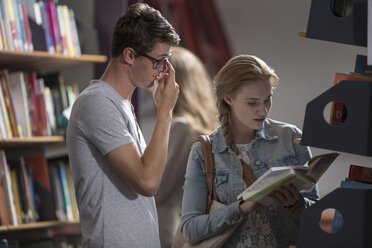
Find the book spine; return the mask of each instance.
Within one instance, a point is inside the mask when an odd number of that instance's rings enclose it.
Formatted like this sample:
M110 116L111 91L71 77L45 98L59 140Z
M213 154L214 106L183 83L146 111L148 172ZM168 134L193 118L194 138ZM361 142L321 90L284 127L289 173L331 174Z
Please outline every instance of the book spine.
M21 6L24 23L26 37L28 49L28 51L32 51L34 50L33 45L31 33L31 27L30 29L29 19L26 7L27 6L23 3L21 3Z
M46 43L48 52L53 54L56 52L54 46L50 28L48 13L46 6L47 5L43 2L39 2L38 4L40 5L41 14L43 25L45 36Z
M353 164L349 166L349 176L348 174L349 179L359 180L361 181L368 182L372 183L372 168L369 168L364 166L354 165Z
M2 13L3 14L4 22L4 27L5 37L3 38L4 40L4 45L7 50L13 50L14 48L10 23L9 14L8 9L7 11L7 6L6 1L8 0L0 0Z
M62 47L60 35L57 18L55 4L53 0L51 1L45 2L46 8L48 13L48 17L50 29L51 31L51 35L53 39L54 46L56 53L62 53Z
M15 13L14 9L14 5L12 0L6 0L6 5L8 13L9 21L10 25L11 37L13 41L13 49L17 51L21 51L21 42L19 38L19 35L17 30Z

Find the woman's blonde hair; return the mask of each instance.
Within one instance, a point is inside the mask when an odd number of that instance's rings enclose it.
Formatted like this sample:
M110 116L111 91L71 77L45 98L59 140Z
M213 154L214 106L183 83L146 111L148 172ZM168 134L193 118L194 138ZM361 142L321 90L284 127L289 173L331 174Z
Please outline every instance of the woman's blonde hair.
M240 158L240 153L233 139L231 116L231 107L224 101L224 97L227 96L234 97L242 85L259 80L270 80L274 89L279 79L274 70L258 57L250 55L239 55L230 59L221 69L216 76L214 82L216 90L218 117L226 143ZM245 181L249 185L256 179L252 170L245 173L247 177ZM241 159L240 159L243 165L243 169L246 167L251 168Z
M196 132L198 134L207 134L214 130L218 126L217 115L217 111L214 103L215 99L212 88L212 82L204 66L198 57L190 51L180 46L174 46L172 52L172 56L169 58L176 72L175 77L176 81L179 85L180 91L176 104L173 111L173 116L176 117L182 116L188 120L191 130Z

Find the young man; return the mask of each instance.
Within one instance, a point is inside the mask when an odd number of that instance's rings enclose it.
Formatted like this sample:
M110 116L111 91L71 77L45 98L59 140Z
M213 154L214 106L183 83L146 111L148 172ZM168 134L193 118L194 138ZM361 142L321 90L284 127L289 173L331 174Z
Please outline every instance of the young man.
M153 196L157 192L165 166L172 113L173 108L178 96L178 86L175 80L175 71L167 59L171 56L172 46L177 45L180 39L173 28L159 12L143 3L138 3L130 6L124 15L117 21L112 38L111 59L101 79L91 81L90 85L82 92L74 104L68 126L67 135L67 147L80 215L84 247L160 247L157 215ZM135 117L131 100L132 93L136 87L146 88L151 86L158 83L155 99L157 106L157 118L152 136L147 147Z

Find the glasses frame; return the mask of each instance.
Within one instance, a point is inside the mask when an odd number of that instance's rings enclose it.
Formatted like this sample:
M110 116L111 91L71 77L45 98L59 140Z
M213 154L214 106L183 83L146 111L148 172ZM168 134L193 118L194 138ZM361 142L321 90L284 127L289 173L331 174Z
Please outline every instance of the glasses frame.
M140 56L142 56L152 61L153 62L155 62L153 66L153 69L157 69L156 70L160 68L168 58L169 57L165 57L161 59L157 59L149 55L136 51L135 52Z

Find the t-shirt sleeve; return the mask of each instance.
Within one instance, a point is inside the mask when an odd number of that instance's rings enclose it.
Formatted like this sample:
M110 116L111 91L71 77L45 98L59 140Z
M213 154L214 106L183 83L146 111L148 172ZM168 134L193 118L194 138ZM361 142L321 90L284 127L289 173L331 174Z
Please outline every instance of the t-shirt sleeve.
M101 96L85 98L85 103L80 112L80 115L78 121L78 127L85 137L93 143L102 154L104 156L109 152L125 144L133 143L134 140L128 129L129 121L125 119L125 111L119 109L122 106L117 106L113 101L106 97Z

